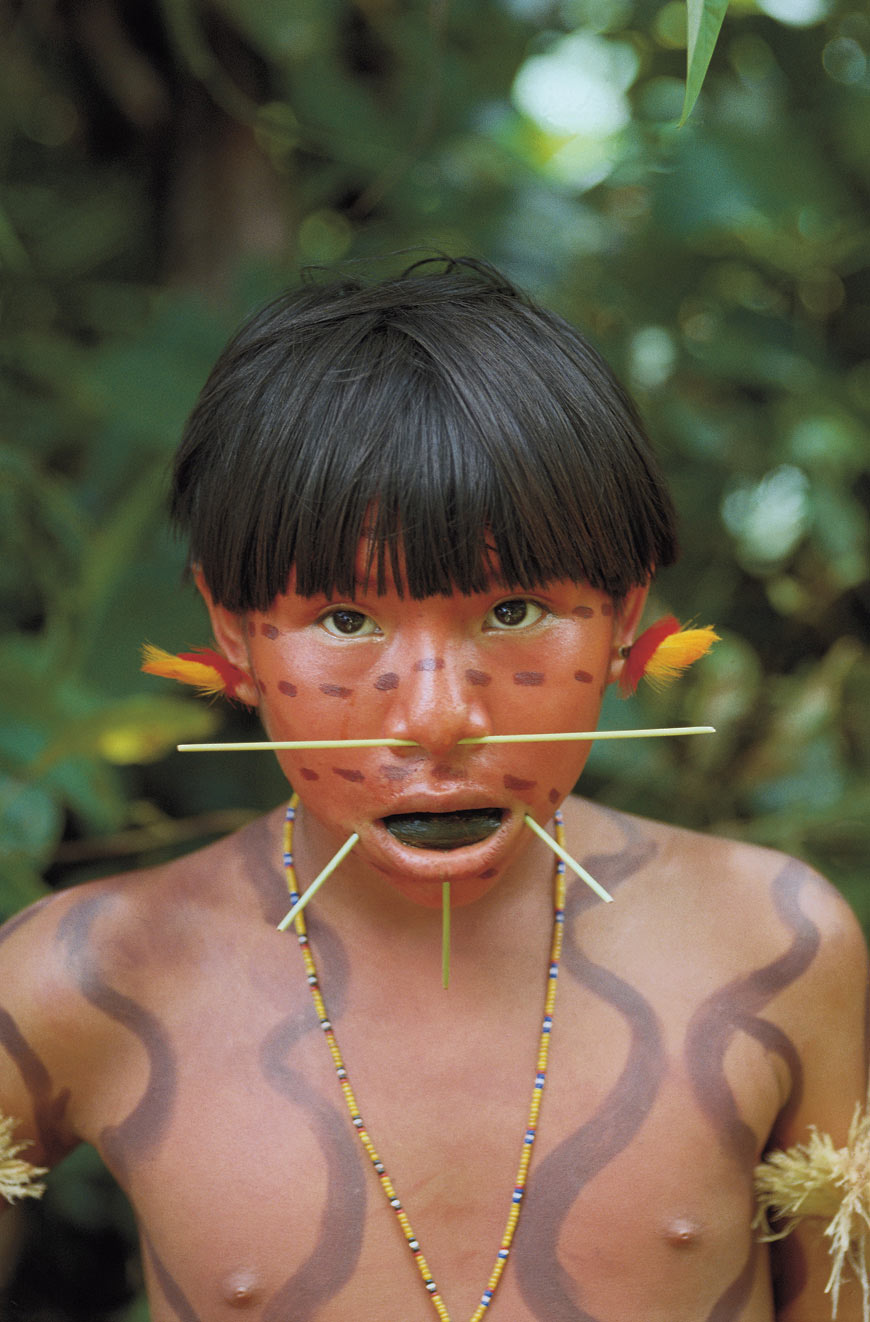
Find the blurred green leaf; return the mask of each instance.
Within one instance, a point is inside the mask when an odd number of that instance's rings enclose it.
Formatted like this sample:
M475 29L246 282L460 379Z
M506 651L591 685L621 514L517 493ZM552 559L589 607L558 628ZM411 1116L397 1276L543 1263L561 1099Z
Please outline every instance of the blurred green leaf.
M694 106L704 81L728 6L728 0L687 0L687 27L688 33L686 86L680 126L686 122Z

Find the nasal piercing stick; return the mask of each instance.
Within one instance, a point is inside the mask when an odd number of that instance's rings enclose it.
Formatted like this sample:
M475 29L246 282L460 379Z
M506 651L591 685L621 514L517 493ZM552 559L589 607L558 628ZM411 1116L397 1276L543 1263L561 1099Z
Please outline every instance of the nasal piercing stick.
M352 834L323 869L278 925L278 931L285 931L327 879L335 870L358 841L359 837L357 833Z
M528 814L526 814L524 820L531 830L560 858L605 902L612 902L613 898L601 885Z
M464 738L457 742L461 745L512 743L595 741L676 736L715 733L713 726L687 726L683 727L622 730L606 730L494 735ZM242 741L230 743L177 744L177 752L265 751L270 750L288 751L349 748L400 747L419 747L418 742L413 740L382 738L361 738L340 740L255 741Z

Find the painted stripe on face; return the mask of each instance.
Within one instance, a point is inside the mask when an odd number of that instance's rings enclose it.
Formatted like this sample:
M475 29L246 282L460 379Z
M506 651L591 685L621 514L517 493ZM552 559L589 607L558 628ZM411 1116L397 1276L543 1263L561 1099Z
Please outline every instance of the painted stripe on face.
M348 698L353 694L353 689L335 684L324 684L319 686L319 691L326 696L334 697L344 699Z
M444 668L445 662L442 657L429 657L418 660L413 667L416 672L433 672Z
M357 783L363 782L365 779L364 773L357 769L352 769L333 767L332 770L334 774L350 782Z
M375 689L381 691L388 691L396 689L399 684L399 676L394 672L386 672L378 677L374 684Z
M492 676L485 672L475 669L466 669L465 676L468 682L474 686L483 687L488 686L492 680Z
M286 696L292 697L296 697L298 691L296 685L289 681L281 680L278 684L279 691Z
M515 684L523 686L540 686L544 684L545 680L545 676L543 672L531 671L522 671L514 673L513 680Z

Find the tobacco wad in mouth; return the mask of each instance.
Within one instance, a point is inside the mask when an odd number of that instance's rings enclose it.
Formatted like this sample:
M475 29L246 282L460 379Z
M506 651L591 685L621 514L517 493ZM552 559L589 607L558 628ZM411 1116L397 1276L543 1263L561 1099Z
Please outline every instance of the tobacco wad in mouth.
M423 849L451 850L480 842L495 832L502 823L502 809L493 808L459 810L441 813L431 812L396 814L384 817L383 821L390 834L403 844Z

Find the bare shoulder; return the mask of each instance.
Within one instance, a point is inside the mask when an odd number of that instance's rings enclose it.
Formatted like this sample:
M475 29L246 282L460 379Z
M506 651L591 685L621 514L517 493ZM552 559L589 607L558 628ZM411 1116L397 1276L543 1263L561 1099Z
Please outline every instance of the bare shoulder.
M185 982L206 972L225 950L230 930L243 941L245 930L262 931L264 918L281 917L281 899L273 865L276 823L272 815L215 844L164 865L85 884L45 899L10 920L0 931L0 1109L22 1121L26 1135L39 1138L39 1152L50 1160L62 1154L82 1136L75 1108L76 1096L92 1089L107 1061L117 1060L131 1034L124 1027L134 1015L144 1026L184 993Z
M591 857L593 876L597 863L605 884L607 875L638 911L651 920L683 925L696 946L708 947L712 960L738 950L746 964L756 967L779 956L797 941L806 955L808 976L827 1001L845 988L851 996L867 979L866 942L854 913L839 891L807 863L779 851L738 840L709 835L573 800L566 805L566 817L579 857Z

